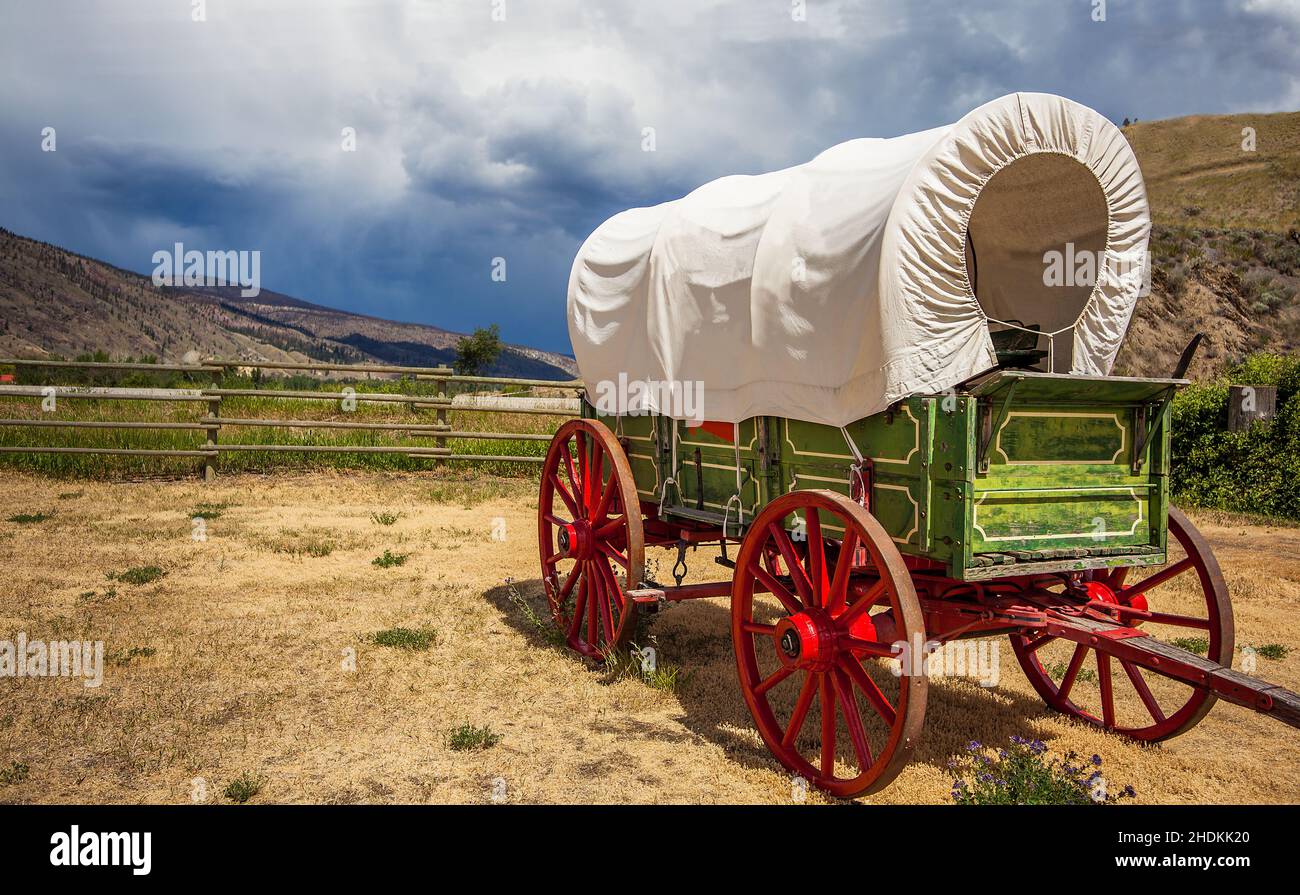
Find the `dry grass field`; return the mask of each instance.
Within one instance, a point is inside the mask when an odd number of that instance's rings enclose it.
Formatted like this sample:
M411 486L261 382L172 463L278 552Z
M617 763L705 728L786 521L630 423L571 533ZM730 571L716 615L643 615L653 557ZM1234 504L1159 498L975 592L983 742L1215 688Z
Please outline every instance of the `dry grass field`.
M528 480L350 472L272 477L226 477L216 482L68 482L5 472L0 477L0 638L103 640L106 654L103 683L94 689L72 679L0 679L0 802L67 802L225 802L231 781L253 779L253 803L286 802L712 802L789 803L792 783L761 745L737 688L725 599L675 606L649 626L661 660L690 673L674 692L588 666L551 644L530 616L544 614L536 567L535 486ZM1291 728L1222 702L1194 731L1161 746L1143 747L1063 719L1040 704L1003 639L997 688L955 678L932 681L925 731L917 759L890 788L862 802L948 802L948 763L971 739L999 745L1013 735L1043 739L1053 753L1101 754L1112 786L1134 785L1138 803L1300 802L1300 735ZM1235 601L1238 645L1282 644L1293 649L1284 659L1259 659L1258 675L1300 690L1300 529L1252 526L1228 516L1194 515L1216 548ZM458 752L452 730L468 723L500 736L490 747ZM694 581L723 572L703 550L691 559ZM426 649L384 645L392 628L410 629L407 645ZM195 540L192 516L205 510L206 540ZM164 574L154 580L121 572L153 566ZM387 568L372 563L387 551L407 560ZM1 521L20 514L54 513L42 521ZM670 557L655 556L666 580Z

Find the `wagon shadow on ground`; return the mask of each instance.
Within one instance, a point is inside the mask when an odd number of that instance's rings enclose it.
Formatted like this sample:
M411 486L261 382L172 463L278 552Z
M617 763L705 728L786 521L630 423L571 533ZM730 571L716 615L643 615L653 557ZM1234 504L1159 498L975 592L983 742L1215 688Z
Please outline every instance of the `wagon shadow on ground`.
M725 600L699 600L671 606L649 616L638 631L656 649L661 668L666 664L679 667L686 680L673 695L683 711L673 719L693 735L720 746L730 758L744 767L786 773L760 740L741 693L730 636L730 612ZM911 764L930 765L947 776L949 762L964 755L971 740L995 746L1005 745L1013 735L1050 741L1060 735L1042 722L1060 717L1037 698L1008 688L1005 678L989 689L970 678L943 678L930 681L924 729ZM575 675L586 669L599 672L600 668L568 651L548 629L549 612L540 579L510 582L486 591L484 597L501 613L502 619L540 649L550 649L574 665ZM655 726L630 722L616 731L639 737L674 736ZM1004 638L995 638L1006 655L1011 651ZM1003 677L1021 672L1002 669Z

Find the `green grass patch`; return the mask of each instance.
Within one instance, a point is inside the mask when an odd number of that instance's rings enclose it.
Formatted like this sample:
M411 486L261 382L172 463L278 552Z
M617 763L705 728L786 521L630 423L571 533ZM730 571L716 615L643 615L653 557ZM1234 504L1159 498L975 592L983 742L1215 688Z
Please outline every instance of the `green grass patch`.
M426 650L436 642L436 631L432 629L411 629L400 627L395 627L377 632L370 636L371 642L377 645L414 651L421 651Z
M1054 662L1044 663L1044 668L1052 679L1058 682L1063 679L1068 669L1067 663L1060 661L1052 661ZM1076 675L1076 680L1087 682L1097 682L1097 675L1093 670L1081 667Z
M119 666L127 666L134 660L138 658L148 658L156 655L156 649L152 647L132 647L124 652L114 654L109 658L112 664Z
M455 751L471 751L487 749L493 747L501 740L501 736L492 732L487 726L481 727L466 723L452 729L446 736L446 742L449 748Z
M189 512L189 518L200 518L206 520L214 520L221 517L226 509L232 506L228 503L209 503L205 502L199 504Z
M1174 639L1170 641L1171 645L1187 651L1204 655L1208 653L1209 647L1209 638L1192 636L1194 637L1182 637Z
M1250 645L1241 649L1253 649L1256 655L1269 660L1278 661L1284 659L1290 653L1291 648L1282 644L1272 643L1251 647Z
M396 554L387 549L385 549L382 555L372 560L372 565L382 568L389 568L404 565L411 554Z
M31 524L37 524L48 520L54 517L55 512L38 512L36 513L21 513L8 517L7 521L12 523L24 525Z
M315 558L322 558L330 555L336 547L333 541L320 535L312 533L304 533L292 530L282 529L277 537L264 540L263 544L274 553L288 555L299 559L308 556Z
M108 579L136 586L141 586L158 580L165 576L166 572L158 566L149 565L130 568L120 573L114 572L107 573Z
M257 795L262 789L267 781L265 775L255 775L246 771L237 777L231 780L223 790L223 794L229 801L240 804L246 803Z
M386 512L377 512L371 514L371 521L382 526L393 526L403 514L399 513L394 513Z
M657 648L643 649L632 643L627 651L608 651L605 660L605 669L611 681L630 679L639 681L654 689L669 693L676 693L690 681L691 672L684 672L677 666L659 661Z
M28 765L14 761L5 767L0 767L0 786L9 786L22 782L28 777L30 769Z

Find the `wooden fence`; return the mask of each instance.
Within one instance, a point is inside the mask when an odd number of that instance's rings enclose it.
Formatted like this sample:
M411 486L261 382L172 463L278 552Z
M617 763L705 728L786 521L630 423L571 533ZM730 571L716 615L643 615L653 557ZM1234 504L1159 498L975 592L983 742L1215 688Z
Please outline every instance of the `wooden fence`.
M454 428L448 421L448 413L491 413L538 415L560 419L577 415L579 407L577 396L532 398L448 393L452 384L468 388L556 389L566 394L581 392L582 382L458 375L447 367L410 367L377 365L209 360L195 365L0 359L0 366L65 370L201 374L224 378L233 370L292 371L332 374L401 375L435 382L433 395L362 391L349 388L340 391L205 387L195 388L151 388L0 384L0 398L21 398L51 401L55 408L60 401L140 401L203 405L206 412L191 422L96 419L0 418L0 427L79 430L122 430L193 431L202 441L184 449L134 448L75 445L0 445L0 453L90 454L200 458L203 479L214 480L220 455L229 452L271 452L375 454L390 453L439 462L456 461L541 462L541 456L454 453L447 442L454 439L517 442L549 441L555 426L544 432L492 432ZM433 423L425 420L372 422L225 416L222 401L252 397L298 401L376 403L405 407L412 415L434 411ZM409 445L343 445L246 443L222 438L223 427L352 430L401 433L430 443Z

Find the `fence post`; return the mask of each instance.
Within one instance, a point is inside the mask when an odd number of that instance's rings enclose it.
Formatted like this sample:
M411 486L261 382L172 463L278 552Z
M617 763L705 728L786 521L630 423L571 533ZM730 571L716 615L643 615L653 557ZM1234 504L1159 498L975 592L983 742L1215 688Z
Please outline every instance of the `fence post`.
M1268 423L1276 416L1277 386L1251 385L1230 385L1229 390L1228 419L1228 429L1234 432L1247 430L1257 421Z
M215 456L204 456L203 461L203 479L207 482L214 481L216 477ZM219 437L219 424L211 423L206 431L206 448L213 449L217 446ZM221 397L217 396L208 400L207 420L214 420L220 417L221 409Z
M436 396L440 402L436 412L437 427L441 430L447 428L447 409L441 402L447 400L447 380L446 375L439 375ZM446 447L447 439L441 435L435 438L435 447L440 449ZM435 465L444 467L445 461L440 458L435 460Z

